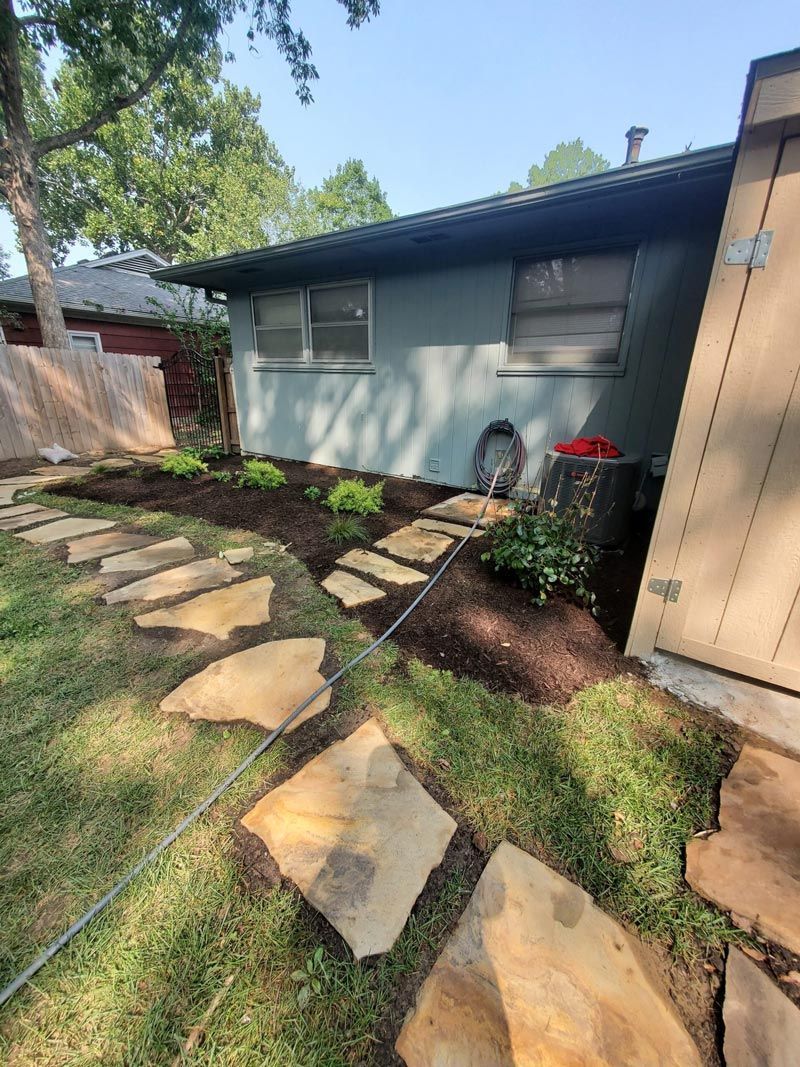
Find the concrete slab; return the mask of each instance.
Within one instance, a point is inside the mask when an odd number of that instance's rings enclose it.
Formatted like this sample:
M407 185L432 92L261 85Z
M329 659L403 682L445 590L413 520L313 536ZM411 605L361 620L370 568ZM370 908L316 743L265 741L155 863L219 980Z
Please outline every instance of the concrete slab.
M386 593L357 577L342 570L336 569L321 582L322 587L329 593L339 599L345 608L350 608L385 597Z
M230 566L227 562L216 557L212 557L154 574L106 593L103 598L107 604L120 603L138 599L151 601L212 588L216 588L231 581L242 574Z
M680 699L718 713L724 718L777 746L789 754L800 758L800 696L759 684L677 657L656 653L644 663L652 684L671 692Z
M397 585L405 585L427 581L428 576L424 573L402 565L371 552L360 549L353 549L336 560L337 565L347 567Z
M158 538L143 534L129 533L120 530L80 538L67 544L67 562L72 564L99 559L105 556L119 554L127 550L144 547L158 542Z
M161 702L160 706L163 711L186 714L193 719L204 719L216 722L248 721L271 732L305 699L325 681L318 669L324 657L325 641L318 638L303 638L263 643L218 660L185 681ZM287 729L287 733L329 706L331 694L328 688Z
M773 981L739 950L732 945L729 949L725 974L725 997L723 1007L724 1029L724 1061L727 1067L796 1067L800 1058L800 1011L784 994Z
M113 527L117 524L109 519L73 517L61 518L33 529L13 535L34 544L44 544L78 536Z
M433 519L420 518L413 521L412 526L425 530L446 534L458 540L463 539L470 531L470 527L459 524ZM474 538L483 536L484 530L480 528L476 528L471 535Z
M145 547L104 558L100 569L102 573L113 573L135 571L148 571L172 563L176 563L192 557L195 551L194 547L186 537L177 537L172 539L160 541Z
M746 745L720 790L719 831L706 839L691 839L686 848L686 880L695 891L731 913L734 923L746 929L751 929L796 953L800 953L800 763L769 751Z
M183 603L134 617L136 624L142 628L166 627L196 630L226 640L235 628L260 625L270 621L269 602L275 584L270 576L264 576L203 594Z
M244 547L240 548L232 548L223 551L222 555L230 564L237 564L249 561L253 558L254 552L253 547Z
M433 562L447 550L453 543L453 539L442 534L428 531L409 525L398 530L375 542L373 546L393 555L410 560L425 562Z
M344 740L330 746L289 780L265 796L242 820L244 826L263 840L285 876L292 879L312 906L319 910L348 943L356 959L389 951L402 929L433 868L440 864L457 823L442 809L406 769L373 718Z
M27 504L8 508L0 514L0 531L11 531L24 528L39 523L66 516L66 512L56 509L46 508L39 505Z
M433 518L461 524L469 527L474 522L485 502L485 496L470 492L464 492L424 510L423 515ZM493 500L488 507L486 513L479 523L480 527L485 527L492 522L507 515L511 510L510 502L503 500Z
M616 922L595 906L588 894L521 850L504 841L492 855L457 926L422 987L397 1040L396 1049L408 1067L546 1067L586 1065L593 1067L699 1067L701 1060L670 999L640 962L642 949Z

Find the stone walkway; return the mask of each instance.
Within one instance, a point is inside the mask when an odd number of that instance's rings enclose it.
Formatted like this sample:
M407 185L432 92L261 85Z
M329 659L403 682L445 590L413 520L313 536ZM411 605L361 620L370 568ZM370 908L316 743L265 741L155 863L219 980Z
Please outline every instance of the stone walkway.
M506 841L491 856L459 922L421 988L398 1037L396 1049L408 1067L561 1064L694 1065L701 1060L668 995L641 964L642 948L577 886ZM246 829L261 839L284 873L341 934L357 959L391 950L434 868L442 862L457 825L405 767L375 719L370 719L346 738L331 745L259 801L241 820ZM246 574L253 550L232 548L221 556L195 560L196 549L187 538L160 539L116 528L116 524L13 500L15 493L59 478L32 476L0 480L0 531L39 546L66 544L68 564L96 564L98 575L123 584L103 594L107 604L170 601L133 617L138 628L202 633L227 641L236 628L267 625L273 578ZM687 881L698 892L730 912L735 923L800 954L800 763L747 744L721 790L720 831L688 842ZM269 731L321 684L325 641L313 637L261 642L212 662L164 697L159 707L166 713L219 722L247 721ZM358 549L344 554L322 585L348 607L388 595L359 576L397 585L423 583L428 575L394 559L434 563L464 534L477 511L474 494L462 494L373 545L387 555ZM729 949L723 1010L727 1067L795 1064L800 1043L800 1012L759 966L733 948ZM332 691L326 689L289 728L294 729L329 706Z

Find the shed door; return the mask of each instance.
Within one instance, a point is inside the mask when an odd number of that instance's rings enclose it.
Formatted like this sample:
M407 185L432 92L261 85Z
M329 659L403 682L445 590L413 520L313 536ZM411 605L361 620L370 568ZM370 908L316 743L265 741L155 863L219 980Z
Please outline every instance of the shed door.
M675 563L671 577L683 582L677 602L665 603L655 643L657 647L800 691L800 328L800 136L777 140L776 165L766 190L762 229L775 231L766 269L727 266L725 272L747 271L730 345L713 407ZM719 274L711 284L724 285L725 274ZM713 312L712 293L705 312ZM651 576L659 568L655 558Z

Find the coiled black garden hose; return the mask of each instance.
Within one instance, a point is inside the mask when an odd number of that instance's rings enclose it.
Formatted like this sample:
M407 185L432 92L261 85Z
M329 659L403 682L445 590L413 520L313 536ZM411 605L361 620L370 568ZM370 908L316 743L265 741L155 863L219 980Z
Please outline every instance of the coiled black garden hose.
M522 437L509 420L504 419L491 422L482 432L475 447L474 458L474 467L479 488L486 493L495 478L494 489L496 494L507 495L519 480L525 468L527 460L526 450ZM487 448L491 437L500 434L508 435L511 439L509 446L506 450L507 459L499 475L494 468L488 469L485 464Z

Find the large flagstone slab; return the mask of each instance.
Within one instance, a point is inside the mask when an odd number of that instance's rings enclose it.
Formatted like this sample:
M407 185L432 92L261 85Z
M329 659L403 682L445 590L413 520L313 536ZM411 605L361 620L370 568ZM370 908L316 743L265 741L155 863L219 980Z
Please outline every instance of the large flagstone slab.
M284 875L294 881L311 905L321 912L347 942L357 959L390 950L400 933L433 868L439 865L457 825L405 768L376 721L372 718L346 739L333 744L289 780L269 793L242 819L244 826L263 840Z
M413 521L412 526L425 530L446 534L458 540L463 539L470 531L470 527L460 524L433 519L420 518ZM485 530L477 528L470 533L473 538L477 538L483 536Z
M270 621L269 602L275 584L270 576L264 576L200 595L182 603L134 617L136 624L142 628L166 627L196 630L226 640L236 627L259 625Z
M120 554L124 551L157 543L159 538L148 535L118 531L108 532L80 538L67 544L68 555L67 562L73 564L98 559L108 555Z
M160 455L146 454L130 454L126 457L137 463L146 465L159 466L162 464L164 457Z
M720 791L719 831L706 839L691 839L686 849L686 879L695 891L732 913L732 919L739 925L756 930L766 938L775 941L796 953L800 953L800 762L746 744Z
M458 924L420 990L395 1046L408 1067L578 1067L634 1067L693 1067L702 1061L665 991L660 989L639 960L640 946L581 889L515 846L503 841L492 855Z
M65 479L85 476L91 473L91 467L61 464L47 467L34 468L31 473L43 477L50 479L55 478L61 478Z
M800 1011L784 994L773 981L739 950L732 945L728 951L725 975L725 996L723 1008L724 1028L724 1060L727 1067L795 1067L800 1061Z
M386 593L356 576L341 570L337 569L321 582L322 587L329 593L339 599L345 608L350 608L385 597Z
M464 492L423 510L423 515L433 518L461 524L470 527L480 513L486 498L482 495L470 492ZM485 514L479 523L479 527L485 527L492 522L504 517L511 512L511 506L509 502L504 500L492 500L489 504Z
M453 539L440 533L428 531L409 525L398 530L375 542L373 546L396 556L407 559L424 562L433 562L453 543Z
M151 601L212 588L216 588L240 576L241 572L230 566L227 562L215 556L154 574L113 590L103 596L107 604L119 603L137 599Z
M336 560L337 565L346 567L365 573L394 584L404 585L427 581L428 576L424 573L397 563L371 552L360 549L353 549Z
M64 511L33 504L25 504L9 508L0 514L0 531L11 531L68 515Z
M181 536L115 555L108 556L102 560L100 569L102 573L112 573L132 571L148 571L172 563L176 563L194 556L194 547L188 539Z
M318 669L324 656L326 642L318 638L303 638L262 643L218 660L185 681L161 702L160 706L163 711L184 713L193 719L207 719L215 722L248 721L269 731L273 730L304 700L325 681ZM328 688L286 729L291 732L308 719L328 707L331 695Z
M44 544L85 534L112 527L116 525L114 521L95 518L74 517L62 518L31 530L13 535L34 544Z
M35 485L43 485L50 481L54 480L60 476L52 474L53 468L48 468L49 477L42 477L35 475L26 475L10 477L5 479L0 479L0 487L13 487L17 488L28 487Z
M133 459L126 457L110 457L106 458L102 458L98 461L98 465L100 465L107 469L126 469L133 466Z

